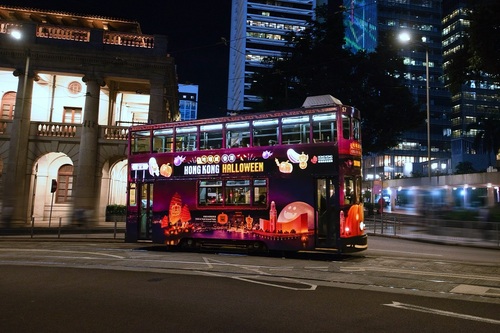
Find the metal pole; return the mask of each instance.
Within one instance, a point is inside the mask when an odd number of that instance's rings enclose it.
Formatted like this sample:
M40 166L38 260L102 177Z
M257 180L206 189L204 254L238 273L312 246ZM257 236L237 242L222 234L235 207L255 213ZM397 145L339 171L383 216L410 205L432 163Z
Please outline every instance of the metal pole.
M427 146L428 144L427 150L428 156L428 170L429 186L431 182L431 147L430 124L430 102L429 79L429 51L427 46L426 49L426 99L427 133Z
M51 220L53 207L54 197L54 192L52 192L51 204L49 216L49 229L51 225Z

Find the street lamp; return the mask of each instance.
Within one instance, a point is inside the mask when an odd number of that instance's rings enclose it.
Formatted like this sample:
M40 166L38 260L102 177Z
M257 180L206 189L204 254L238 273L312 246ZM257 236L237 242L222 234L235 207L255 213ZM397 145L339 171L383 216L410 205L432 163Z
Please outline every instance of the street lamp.
M22 94L22 98L21 103L22 101L21 108L21 112L23 112L24 108L24 103L26 91L28 77L29 75L30 57L30 53L28 50L26 57L26 61L24 71L24 78ZM16 39L17 40L21 40L23 37L21 31L17 30L13 30L11 33L12 38Z
M425 49L426 61L425 59L426 75L426 106L427 128L427 146L428 168L428 172L429 184L431 179L431 149L430 126L430 112L429 79L429 51L428 46L424 43L426 42L425 38L426 37L422 38L422 42L415 41L411 41L411 37L409 33L403 32L399 34L398 38L401 42L406 43L412 42L423 46Z
M17 91L23 92L20 98L16 95L16 105L12 123L12 127L10 139L10 145L8 155L6 177L4 184L4 210L2 214L8 225L25 220L24 216L26 205L26 200L24 200L24 192L26 180L26 169L28 157L28 147L30 120L31 101L28 101L26 96L28 89L32 89L28 79L30 68L30 52L28 48L26 55L26 61L24 67L24 73L20 70L16 69L14 75L23 75L23 81L19 81ZM11 37L19 40L23 38L21 30L12 30Z

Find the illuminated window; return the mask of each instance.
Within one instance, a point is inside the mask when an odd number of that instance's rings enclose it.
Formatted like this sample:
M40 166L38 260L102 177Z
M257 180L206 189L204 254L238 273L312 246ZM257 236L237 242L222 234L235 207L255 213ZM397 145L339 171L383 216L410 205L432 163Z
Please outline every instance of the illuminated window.
M1 108L2 112L1 119L13 119L15 106L16 93L14 92L8 92L3 95L1 103Z
M63 119L63 123L67 123L80 124L82 123L82 109L80 108L75 108L65 107L64 110Z

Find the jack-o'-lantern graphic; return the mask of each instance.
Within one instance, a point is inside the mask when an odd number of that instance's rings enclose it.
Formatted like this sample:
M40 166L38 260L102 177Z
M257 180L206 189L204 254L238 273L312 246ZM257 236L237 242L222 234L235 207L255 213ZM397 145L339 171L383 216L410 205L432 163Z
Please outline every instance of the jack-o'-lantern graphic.
M291 173L293 170L293 165L287 160L288 161L279 162L279 161L276 157L275 161L281 173Z
M172 170L173 172L172 165L171 167L170 163L165 163L167 164L162 164L159 171L162 176L166 177L170 177L172 174Z
M222 213L217 216L217 222L220 224L227 224L228 220L228 215L224 213Z

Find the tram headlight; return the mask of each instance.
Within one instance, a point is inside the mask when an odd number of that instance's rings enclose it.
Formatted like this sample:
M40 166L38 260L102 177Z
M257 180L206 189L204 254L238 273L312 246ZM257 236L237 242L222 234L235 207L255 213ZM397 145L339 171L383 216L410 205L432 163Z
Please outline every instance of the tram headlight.
M364 230L365 229L365 225L363 221L361 221L359 225L360 230Z

